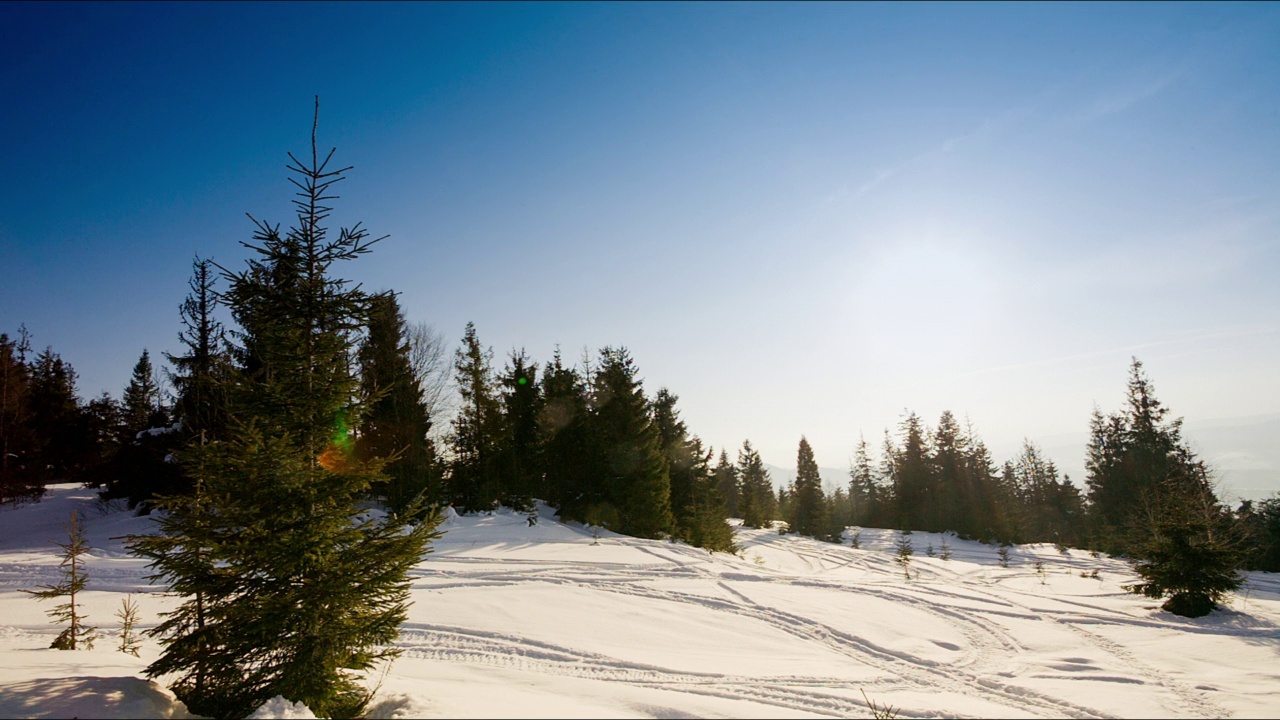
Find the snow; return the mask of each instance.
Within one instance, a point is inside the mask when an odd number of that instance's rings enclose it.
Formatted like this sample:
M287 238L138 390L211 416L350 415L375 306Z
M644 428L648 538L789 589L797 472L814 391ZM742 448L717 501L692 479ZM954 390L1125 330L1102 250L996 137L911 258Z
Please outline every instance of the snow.
M369 717L770 717L869 716L862 694L909 717L1268 717L1280 706L1280 577L1255 572L1226 609L1196 620L1176 617L1120 587L1135 578L1124 562L1046 545L1014 546L1009 569L998 567L996 548L950 537L952 560L925 557L927 544L940 551L943 536L914 532L909 581L894 559L894 531L862 528L859 550L765 530L737 529L741 557L558 522L544 505L532 527L525 514L506 510L480 516L449 515L431 553L413 570L412 604L398 644L404 651L380 679ZM152 627L177 602L146 582L146 565L124 552L121 536L146 531L155 520L96 502L93 491L55 485L43 502L0 509L0 717L191 717L162 683L146 681L142 670L160 653L157 641L145 638L139 659L117 651L120 601L130 592L140 604L141 627ZM58 631L43 614L48 605L16 591L56 582L62 525L74 509L82 510L90 546L85 610L103 635L92 650L58 651L47 648ZM251 717L310 718L309 708L275 697ZM1033 569L1036 558L1044 561L1044 578Z

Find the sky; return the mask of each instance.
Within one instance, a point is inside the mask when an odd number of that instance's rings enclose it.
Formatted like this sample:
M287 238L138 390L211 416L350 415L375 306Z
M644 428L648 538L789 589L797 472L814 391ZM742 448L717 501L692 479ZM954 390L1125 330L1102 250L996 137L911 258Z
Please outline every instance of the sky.
M1131 356L1143 361L1161 401L1189 422L1280 414L1280 4L892 4L5 3L0 5L0 330L13 335L24 322L37 348L51 346L78 371L80 395L120 394L141 351L178 352L179 310L195 255L242 268L255 218L291 224L286 152L308 152L314 97L320 96L319 144L350 170L335 204L333 227L361 224L384 241L337 272L371 290L395 289L410 321L431 323L455 345L471 320L500 365L514 348L545 362L558 346L568 360L608 345L629 348L649 392L669 387L690 430L731 455L748 438L768 463L794 467L798 438L808 437L820 465L846 469L860 435L875 448L909 409L933 425L944 409L968 420L1002 461L1023 441L1086 434L1092 409L1119 410Z

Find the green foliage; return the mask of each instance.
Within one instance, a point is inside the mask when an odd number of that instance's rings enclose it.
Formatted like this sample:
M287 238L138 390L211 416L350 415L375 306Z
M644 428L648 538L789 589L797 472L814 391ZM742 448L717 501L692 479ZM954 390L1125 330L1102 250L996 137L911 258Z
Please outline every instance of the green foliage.
M119 651L137 657L139 656L140 641L134 631L138 618L138 607L131 595L123 598L121 609L117 611L116 616L121 620L121 630Z
M358 355L361 381L361 394L367 404L357 445L361 457L367 460L379 459L385 462L384 471L388 479L373 483L372 493L382 497L393 511L402 513L421 495L428 503L437 504L444 498L434 460L433 446L427 436L431 425L419 386L409 360L409 347L404 318L393 293L385 293L371 297L368 329Z
M803 436L799 441L797 461L797 472L788 520L792 531L800 535L825 537L827 513L821 479L812 448Z
M721 489L720 480L710 468L711 454L704 450L700 439L689 434L675 407L678 397L661 387L653 400L653 423L658 433L663 455L668 468L671 490L670 500L675 520L676 536L689 543L713 551L734 552L733 531L726 522L728 515Z
M543 401L536 420L547 502L559 509L560 516L565 519L585 519L586 508L604 500L595 466L596 458L589 440L589 418L585 384L582 377L575 369L564 366L558 349L552 361L544 367L542 382Z
M538 430L538 418L543 403L542 390L537 378L537 366L523 350L513 353L501 378L503 423L502 462L504 485L501 499L504 505L526 511L532 511L534 497L544 497Z
M38 497L43 491L39 474L34 463L37 446L37 437L31 425L31 374L25 358L29 345L24 327L18 340L13 342L7 334L0 334L0 503Z
M1230 516L1208 492L1189 493L1171 483L1144 503L1149 536L1134 548L1138 557L1133 566L1142 581L1125 587L1131 591L1152 598L1167 598L1163 608L1181 616L1198 617L1207 614L1222 601L1227 593L1240 587L1244 580L1235 570L1242 558L1240 543Z
M600 352L600 366L592 378L590 394L592 441L600 455L604 497L619 513L619 532L640 537L655 538L672 531L674 523L670 505L670 481L657 430L650 418L648 405L634 364L625 348L605 348Z
M1002 544L997 551L999 565L1003 568L1008 568L1010 563L1010 549L1008 544Z
M481 346L473 323L468 322L462 345L456 352L455 369L461 402L450 439L453 457L450 467L450 493L453 504L461 511L489 511L498 504L503 495L502 458L505 430L501 403L491 369L492 351Z
M59 634L50 647L61 650L92 649L97 629L84 625L86 616L80 612L76 596L84 590L87 584L88 575L82 564L81 558L89 549L83 531L82 520L77 512L73 512L64 527L69 540L65 543L55 543L62 549L60 565L64 577L57 584L40 586L41 590L21 590L41 600L67 598L46 613L57 622L66 623L67 627Z
M331 265L367 253L372 242L358 225L330 238L325 227L327 192L343 175L317 158L313 127L311 163L305 165L290 155L298 177L297 224L282 236L277 227L258 221L247 269L230 274L226 300L238 325L237 370L225 379L229 426L227 437L195 445L178 455L181 465L194 482L194 493L160 498L156 534L130 538L129 546L182 601L152 633L161 639L163 654L145 670L150 677L173 677L173 689L194 713L216 717L242 717L275 695L305 703L322 717L358 716L370 696L359 681L377 663L395 656L390 646L407 611L409 568L418 562L434 532L435 516L409 529L400 517L372 518L358 506L374 483L385 482L382 459L363 459L354 444L365 408L357 403L359 378L354 374L355 338L368 321L369 297L331 274ZM409 505L405 516L418 514L420 507Z
M738 455L737 473L740 485L739 496L739 507L746 527L767 528L777 516L777 499L773 492L771 480L759 454L751 445L749 441L744 441L743 446Z
M181 422L186 437L198 442L202 437L206 442L223 439L227 425L227 379L231 369L231 360L224 329L214 316L220 303L215 287L214 263L210 260L197 257L193 262L193 273L188 282L190 293L179 308L183 330L179 334L179 341L186 351L181 355L166 354L166 358L175 370L169 375L177 394L174 409L175 418Z

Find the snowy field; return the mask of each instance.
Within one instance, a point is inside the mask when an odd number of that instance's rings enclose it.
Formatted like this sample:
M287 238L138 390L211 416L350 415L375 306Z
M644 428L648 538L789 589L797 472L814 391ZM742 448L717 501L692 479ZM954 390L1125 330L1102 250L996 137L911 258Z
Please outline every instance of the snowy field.
M942 536L915 532L910 581L895 561L890 531L863 529L860 550L764 531L738 530L742 557L603 533L598 541L582 527L557 523L546 509L534 528L519 513L449 518L432 552L414 571L413 604L399 642L405 651L385 675L371 712L374 717L867 717L863 695L898 709L900 717L1274 717L1280 714L1280 576L1254 573L1228 609L1194 621L1177 617L1119 587L1134 578L1122 562L1042 545L1015 546L1009 569L999 567L995 548L951 538L952 560L928 559L925 547L941 548ZM56 485L42 503L0 509L0 717L189 717L164 688L141 677L160 647L148 639L138 659L118 652L118 609L125 594L136 593L144 628L175 603L147 584L145 565L123 552L121 535L145 531L151 521L97 506L94 491ZM103 635L90 652L46 649L58 631L44 615L52 603L17 592L56 582L61 525L75 507L83 510L91 552L85 610ZM261 709L261 717L309 717L304 708L278 701Z

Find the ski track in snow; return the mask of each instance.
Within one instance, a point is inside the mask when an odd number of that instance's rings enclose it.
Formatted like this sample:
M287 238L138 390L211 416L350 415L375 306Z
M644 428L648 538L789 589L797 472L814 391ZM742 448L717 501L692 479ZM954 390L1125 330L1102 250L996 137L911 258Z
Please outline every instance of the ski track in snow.
M961 695L973 696L1033 715L1077 717L1111 717L1103 711L978 674L978 670L1024 650L999 624L891 586L878 585L860 586L811 578L760 572L757 567L731 576L731 582L806 585L892 600L945 621L967 639L970 645L961 662L946 664L884 647L815 620L757 603L740 588L735 589L708 568L707 553L687 546L662 545L660 553L644 541L615 539L614 544L629 546L665 562L656 564L571 564L507 570L446 571L447 584L431 583L431 589L537 583L574 584L620 594L701 606L706 609L745 616L802 639L823 646L897 679L896 684L924 689L941 687ZM405 644L415 656L516 667L539 672L664 687L675 690L750 700L822 714L846 715L866 711L864 701L809 690L799 694L785 688L802 686L857 689L876 688L877 681L850 681L821 677L733 678L672 671L584 653L565 647L546 653L546 643L460 628L419 628L414 634L427 633L431 642ZM819 575L855 564L897 576L895 560L832 546L788 549ZM1129 681L1153 683L1169 690L1177 698L1166 709L1191 716L1225 716L1222 709L1150 671L1138 670L1143 678ZM655 578L683 576L716 577L716 584L734 599L726 600L647 587ZM1058 618L1050 620L1075 630L1083 639L1120 658L1131 667L1143 667L1133 657L1107 641ZM1040 618L1040 613L1002 598L980 598L1013 609L1020 618Z
M833 664L831 674L786 674L785 664L762 674L733 674L664 666L665 660L640 662L608 653L628 651L620 644L588 651L572 632L555 633L556 642L514 631L440 622L406 622L397 643L408 658L569 678L741 702L800 713L844 717L867 714L862 691L874 698L904 698L899 717L952 717L990 708L986 713L1048 717L1116 717L1098 684L1137 688L1169 716L1226 717L1233 713L1210 695L1219 689L1167 669L1104 635L1109 627L1188 636L1236 637L1251 643L1280 647L1280 626L1260 615L1230 610L1211 623L1198 623L1147 612L1118 586L1133 576L1121 561L1019 547L1013 568L995 568L994 549L958 541L953 562L913 557L908 581L892 550L892 531L864 530L863 550L760 530L737 530L742 557L707 552L687 545L610 535L599 540L601 560L590 559L597 541L581 529L553 522L548 531L561 533L540 541L515 539L523 514L506 523L502 517L452 518L444 529L463 532L451 540L448 531L410 575L414 594L491 589L508 590L516 603L525 590L565 588L568 593L599 592L622 598L617 607L670 608L673 617L725 617L727 628L760 627L781 633L821 656L837 656L869 671L854 677ZM161 592L147 582L148 568L121 552L97 551L89 558L90 592ZM0 592L56 582L61 573L52 553L25 549L0 556ZM881 632L833 617L803 604L842 598L894 609L872 619ZM45 646L58 630L32 613L28 620L0 619L0 644ZM1243 605L1280 600L1280 577L1255 573L1236 600ZM1096 587L1073 577L1075 595L1043 587L1047 582L1091 568L1106 574ZM1070 652L1046 659L1043 640L1033 648L1024 639L1051 636L1070 640ZM490 542L476 531L483 521L499 529ZM1040 577L1029 569L1033 558L1043 558L1047 574ZM1063 689L1046 681L1090 681ZM912 618L923 625L912 636ZM976 701L957 705L958 696Z

